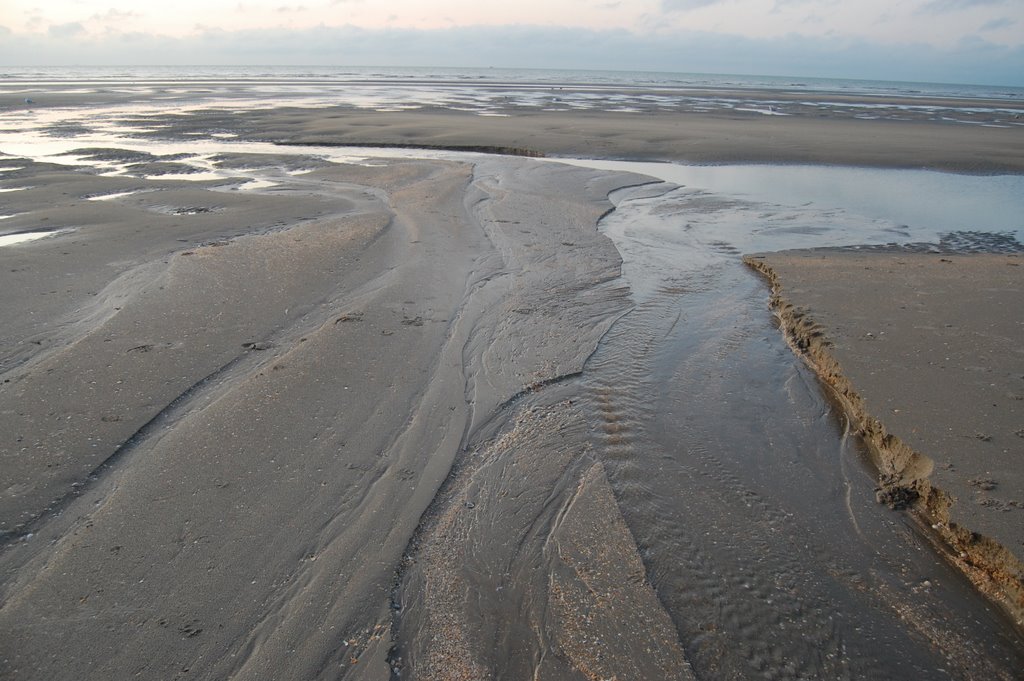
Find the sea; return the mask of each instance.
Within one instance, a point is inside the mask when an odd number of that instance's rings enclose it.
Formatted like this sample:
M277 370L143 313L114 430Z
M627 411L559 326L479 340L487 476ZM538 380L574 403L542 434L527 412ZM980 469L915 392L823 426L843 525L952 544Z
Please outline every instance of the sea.
M1002 127L1024 126L1024 91L1023 87L768 76L632 71L481 68L277 66L68 66L64 67L0 67L0 110L57 94L154 98L166 104L178 100L212 104L229 100L235 105L266 106L268 101L299 106L347 106L388 111L434 107L473 112L485 116L513 115L517 110L550 111L595 110L635 113L654 111L736 112L752 115L853 117L862 119L933 120Z

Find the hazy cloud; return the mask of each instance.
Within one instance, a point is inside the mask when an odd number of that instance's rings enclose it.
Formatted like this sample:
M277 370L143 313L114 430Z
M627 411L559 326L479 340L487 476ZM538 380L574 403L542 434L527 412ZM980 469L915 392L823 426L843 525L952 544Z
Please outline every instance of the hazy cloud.
M784 12L791 11L795 8L800 8L806 13L807 17L822 18L819 12L837 4L840 0L776 0L768 12L774 15L780 14ZM804 7L807 5L813 5L810 7ZM807 23L806 17L803 22Z
M771 11L778 12L785 8L806 5L814 5L814 10L820 10L826 7L838 4L842 0L776 0Z
M680 11L687 11L720 3L724 0L662 0L661 6L663 11L669 12Z
M921 11L928 13L940 13L951 12L975 8L1002 5L1006 4L1008 0L931 0L921 7Z
M114 64L235 65L270 63L285 65L406 65L612 69L718 73L753 73L799 77L837 77L940 82L970 82L1024 86L1024 47L1001 46L977 39L946 50L924 45L889 45L862 40L796 36L774 39L758 39L693 31L676 32L666 35L642 35L622 29L608 30L530 26L457 27L429 30L394 28L318 27L301 30L266 29L239 31L207 30L193 37L172 38L142 33L119 34L116 39L96 39L67 24L51 34L7 35L0 43L0 63L8 65Z
M991 20L982 25L979 30L982 31L992 31L1010 27L1015 25L1017 22L1012 19L1004 17Z
M79 22L70 22L65 24L51 25L48 29L48 36L60 39L72 38L85 33L85 27Z
M136 12L119 10L115 8L111 8L106 13L98 13L91 16L89 20L108 21L118 21L139 18L143 16Z

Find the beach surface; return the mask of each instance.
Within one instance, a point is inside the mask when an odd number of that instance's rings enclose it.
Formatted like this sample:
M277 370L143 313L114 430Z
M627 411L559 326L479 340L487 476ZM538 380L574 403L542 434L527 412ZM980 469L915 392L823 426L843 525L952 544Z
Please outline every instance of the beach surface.
M924 168L983 173L1024 171L1024 137L1020 130L947 125L909 121L871 121L836 119L770 117L756 114L678 114L554 113L520 114L509 118L426 111L410 113L373 113L311 119L304 115L273 114L274 120L261 120L258 127L273 131L275 140L300 143L377 144L383 141L416 147L475 148L524 154L641 160L681 161L691 163L799 163Z
M619 190L650 187L651 198L672 188L649 177L495 154L452 159L326 160L288 145L366 145L705 162L819 163L995 172L1024 170L1022 130L936 123L689 114L682 116L568 112L498 117L446 111L376 112L330 107L148 112L130 138L164 143L163 155L91 143L73 167L0 150L1 234L48 232L49 236L0 249L0 458L0 665L9 678L469 679L752 678L769 669L782 678L846 675L863 678L948 668L956 678L1012 678L1024 651L1012 630L980 657L968 622L944 623L942 609L912 608L921 582L875 585L875 570L853 569L839 557L813 567L793 557L820 554L790 512L709 445L735 429L728 410L703 424L709 435L693 446L695 491L652 495L684 514L689 536L677 545L682 586L656 573L658 521L622 509L622 461L638 455L637 412L651 406L646 379L618 374L587 398L586 365L614 328L645 313L622 276L622 255L599 227ZM1019 557L1022 489L1013 458L1020 453L1020 268L1018 255L851 254L818 251L763 260L822 328L870 413L920 455L898 470L895 487L951 502L939 523L979 532ZM220 153L213 161L222 176L196 180L174 145L214 136L279 144L279 153ZM747 336L682 347L714 374L733 348L779 334L757 318ZM718 260L690 279L660 287L672 300L702 295L723 266ZM713 245L753 294L732 295L738 306L768 295L726 243ZM664 313L666 327L626 344L642 360L689 317ZM230 170L271 167L280 184L249 190ZM107 106L114 97L67 95L52 104ZM743 555L738 565L715 565L718 544ZM866 606L853 615L834 605L839 593ZM77 133L58 120L49 130L63 144ZM1006 579L987 592L1011 607ZM906 297L887 296L885 283L909 287ZM944 342L941 366L924 365ZM714 310L727 328L736 311ZM725 393L699 406L722 409ZM973 553L959 567L971 575Z
M16 678L122 678L141 673L151 677L335 678L354 669L371 679L388 675L394 578L413 532L459 453L479 439L482 424L508 418L518 395L578 373L602 334L626 308L625 289L617 285L619 254L595 229L609 190L638 179L506 160L477 163L395 162L383 167L337 167L304 175L303 190L280 196L244 196L186 185L134 182L141 192L115 201L90 202L87 197L119 190L121 181L30 163L17 173L33 186L16 197L41 223L76 220L80 226L70 240L53 237L4 252L7 289L3 388L3 655L5 670ZM634 581L633 593L616 596L622 605L668 621L644 580L632 539L620 521L608 540L625 557L607 564L609 584ZM616 619L589 625L556 615L543 624L569 648L611 626L620 633L601 658L624 660L618 643L655 634L675 642L673 630L624 629ZM613 524L617 512L598 468L579 472L581 488L571 496ZM571 572L560 578L559 606L570 611L586 605ZM556 526L558 541L581 546L590 530L572 515ZM677 641L660 663L668 676L686 677ZM584 661L559 667L558 678L572 678L601 663ZM472 666L474 652L462 651L461 663Z

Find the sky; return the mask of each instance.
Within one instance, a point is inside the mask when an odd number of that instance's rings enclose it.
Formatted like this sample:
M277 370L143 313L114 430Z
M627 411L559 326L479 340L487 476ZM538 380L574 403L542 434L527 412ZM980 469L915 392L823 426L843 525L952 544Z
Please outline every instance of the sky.
M175 0L142 3L134 0L0 0L0 66L200 64L440 66L580 68L859 78L1024 86L1024 0L531 0L493 3L463 0Z

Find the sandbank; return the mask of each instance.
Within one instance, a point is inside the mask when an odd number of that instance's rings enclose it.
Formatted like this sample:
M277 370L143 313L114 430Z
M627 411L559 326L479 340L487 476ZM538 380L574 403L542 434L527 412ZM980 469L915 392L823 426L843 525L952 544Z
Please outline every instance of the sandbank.
M460 148L464 146L516 150L544 155L713 163L796 163L858 165L877 167L926 168L968 172L1024 172L1024 135L1021 130L945 125L930 123L686 114L661 114L643 115L607 113L534 114L505 118L490 118L449 112L365 113L311 118L283 115L280 123L262 122L278 141L370 144L384 141L424 147Z
M484 151L532 156L555 156L706 163L791 163L932 169L973 173L1024 172L1024 129L988 127L926 121L894 121L823 117L768 117L755 114L650 112L631 114L604 111L520 112L502 117L431 108L402 112L371 112L345 107L312 110L284 108L238 114L233 121L214 111L208 115L206 126L233 125L242 130L243 138L284 143L412 147ZM204 120L166 116L167 132L195 131Z
M1024 258L1020 253L982 254L925 253L818 249L746 256L746 262L766 276L773 285L772 304L795 350L804 357L844 407L853 427L869 446L880 476L878 499L898 508L911 507L949 550L947 555L986 592L1004 603L1020 623L1024 610L1024 478L1020 462L1024 445Z

